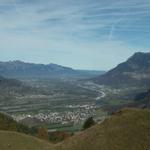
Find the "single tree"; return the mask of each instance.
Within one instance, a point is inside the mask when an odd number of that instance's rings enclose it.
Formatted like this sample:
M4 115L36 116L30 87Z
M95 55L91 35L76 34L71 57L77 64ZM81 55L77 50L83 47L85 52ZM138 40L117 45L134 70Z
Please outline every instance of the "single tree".
M91 127L91 126L95 125L95 121L94 121L93 117L89 117L84 123L83 126L83 130L84 130Z

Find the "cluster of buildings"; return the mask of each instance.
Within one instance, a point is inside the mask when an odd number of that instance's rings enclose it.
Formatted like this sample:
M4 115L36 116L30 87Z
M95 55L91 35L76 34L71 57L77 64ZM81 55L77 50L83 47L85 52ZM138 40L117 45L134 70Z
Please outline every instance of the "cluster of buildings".
M68 110L67 109L63 111L59 112L52 112L42 113L38 113L33 115L29 114L15 115L13 117L15 120L20 121L26 118L31 118L29 119L35 118L41 121L41 122L45 122L49 124L79 124L86 120L88 117L96 115L95 114L95 106L91 105L92 106L86 105L78 107L70 105L65 107L69 108L73 108Z

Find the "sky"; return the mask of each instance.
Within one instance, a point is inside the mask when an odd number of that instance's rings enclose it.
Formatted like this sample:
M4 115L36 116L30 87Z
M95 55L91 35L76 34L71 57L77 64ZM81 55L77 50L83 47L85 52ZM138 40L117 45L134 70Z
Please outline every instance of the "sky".
M53 63L70 67L77 69L102 70L109 70L125 60L136 52L142 51L143 52L150 52L150 0L0 0L0 61L21 60L27 62L42 63L46 64Z

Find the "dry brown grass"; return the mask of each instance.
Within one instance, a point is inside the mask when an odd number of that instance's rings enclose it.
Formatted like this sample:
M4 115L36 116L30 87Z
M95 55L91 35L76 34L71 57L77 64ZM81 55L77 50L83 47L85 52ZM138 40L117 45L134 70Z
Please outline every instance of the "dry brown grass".
M51 150L51 149L53 146L49 143L45 141L35 138L34 137L23 134L18 133L10 131L11 132L7 131L0 131L0 150Z
M78 135L69 140L64 142L63 144L59 144L56 149L59 150L149 150L150 146L150 110L127 109L125 109L115 114L110 118L106 120L101 124L97 125Z

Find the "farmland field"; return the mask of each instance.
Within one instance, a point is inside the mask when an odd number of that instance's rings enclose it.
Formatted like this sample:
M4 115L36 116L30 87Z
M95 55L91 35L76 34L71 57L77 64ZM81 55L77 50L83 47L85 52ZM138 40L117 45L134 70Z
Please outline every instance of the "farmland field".
M94 89L88 88L84 84L88 81L81 81L73 79L58 79L54 80L50 79L27 79L22 81L29 86L35 88L41 92L26 94L16 94L6 97L1 97L1 102L0 107L1 111L5 112L11 115L15 120L20 121L30 126L44 126L50 130L54 130L56 129L60 130L65 129L71 131L80 129L83 123L88 117L93 116L97 116L97 109L101 109L96 105L97 97L101 96L102 93ZM101 116L105 116L106 114L105 112L101 111L103 115ZM95 119L100 119L99 117Z

